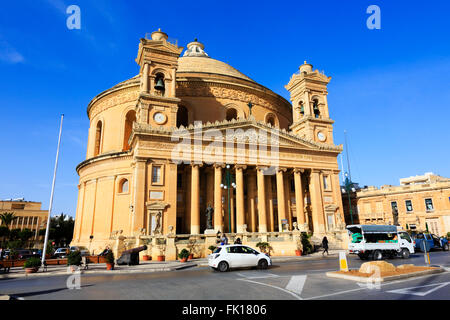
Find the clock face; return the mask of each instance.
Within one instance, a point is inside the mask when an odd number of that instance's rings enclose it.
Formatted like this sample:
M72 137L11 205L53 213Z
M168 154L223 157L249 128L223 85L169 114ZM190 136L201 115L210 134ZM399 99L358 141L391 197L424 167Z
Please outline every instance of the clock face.
M319 140L323 142L324 141L326 140L326 136L321 132L318 132L317 136Z
M160 112L156 112L153 117L156 123L161 124L165 123L166 119L166 115Z

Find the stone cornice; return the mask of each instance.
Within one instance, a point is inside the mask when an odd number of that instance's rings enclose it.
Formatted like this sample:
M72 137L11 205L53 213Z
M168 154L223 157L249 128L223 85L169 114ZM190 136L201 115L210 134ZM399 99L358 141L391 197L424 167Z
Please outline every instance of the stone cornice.
M127 151L123 151L125 152L114 152L102 154L100 155L86 160L77 165L76 170L78 174L81 169L86 166L92 163L97 162L102 160L113 159L121 158L125 156L129 156L131 154Z

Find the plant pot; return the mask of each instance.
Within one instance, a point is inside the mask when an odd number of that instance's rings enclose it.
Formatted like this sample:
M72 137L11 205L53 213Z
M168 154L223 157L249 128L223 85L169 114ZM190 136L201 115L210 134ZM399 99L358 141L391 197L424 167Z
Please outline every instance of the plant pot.
M180 262L187 262L188 258L180 258Z
M193 259L194 255L192 252L190 255L189 253L188 259L191 260Z
M302 250L295 250L296 257L297 256L301 256L302 254Z
M165 256L163 255L159 255L158 257L157 255L157 260L160 261L165 261Z
M151 256L147 255L143 255L143 261L147 261L151 260Z
M36 273L39 269L39 267L35 267L31 268L25 268L25 271L27 274L32 273Z
M106 263L107 270L113 270L114 268L114 263Z

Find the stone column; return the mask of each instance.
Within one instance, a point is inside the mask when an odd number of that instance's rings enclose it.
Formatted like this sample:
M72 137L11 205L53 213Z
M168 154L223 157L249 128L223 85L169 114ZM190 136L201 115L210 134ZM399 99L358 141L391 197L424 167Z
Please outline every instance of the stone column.
M265 189L263 168L258 167L257 170L257 183L258 191L257 189L258 200L258 204L259 228L258 232L267 232L267 221L266 208L265 197L266 199Z
M148 75L149 77L149 65L150 64L146 63L144 65L143 76L143 80L142 78L143 84L142 91L146 93L147 93L149 92L148 88L149 90L148 84L149 80Z
M134 216L132 228L132 233L140 231L144 226L145 205L146 197L146 160L140 159L136 159L134 179Z
M311 171L310 194L311 198L312 216L313 228L315 234L320 233L325 233L325 227L324 212L320 176L320 171L312 169Z
M199 166L200 165L196 164L191 165L192 170L191 183L191 234L200 234L200 222L199 201L199 191L200 187L199 172Z
M281 220L286 219L285 193L284 190L284 185L283 172L287 170L285 169L279 169L276 174L277 188L277 194L278 216L278 220L279 232L283 232Z
M265 195L266 200L266 204L268 207L268 221L267 230L270 232L275 232L275 222L274 211L273 194L272 189L273 191L272 179L272 175L268 175L263 179L267 180L266 185L266 197Z
M256 216L255 199L256 179L255 174L253 170L250 170L252 171L248 173L247 179L248 187L248 194L247 192L248 198L248 199L249 221L247 222L249 225L249 230L253 232L257 231L256 230Z
M222 182L222 166L216 165L214 167L214 229L217 231L215 232L219 231L223 232L223 226L222 205L222 190L220 186Z
M236 169L236 223L236 227L237 233L243 233L244 231L245 218L244 205L244 185L243 170L247 167L243 166L236 166L235 171Z
M298 168L294 169L294 178L295 190L296 206L296 210L297 222L299 226L305 224L306 220L304 212L304 199L303 188L302 184L301 175L304 171L304 169L296 169Z

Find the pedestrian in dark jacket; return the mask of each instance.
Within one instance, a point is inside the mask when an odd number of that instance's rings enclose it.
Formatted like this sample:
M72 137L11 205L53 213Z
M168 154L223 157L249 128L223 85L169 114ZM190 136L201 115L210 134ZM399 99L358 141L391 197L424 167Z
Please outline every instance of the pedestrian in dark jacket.
M322 254L323 256L326 251L327 255L329 255L328 248L328 241L326 236L325 236L322 241L322 246L324 250Z

